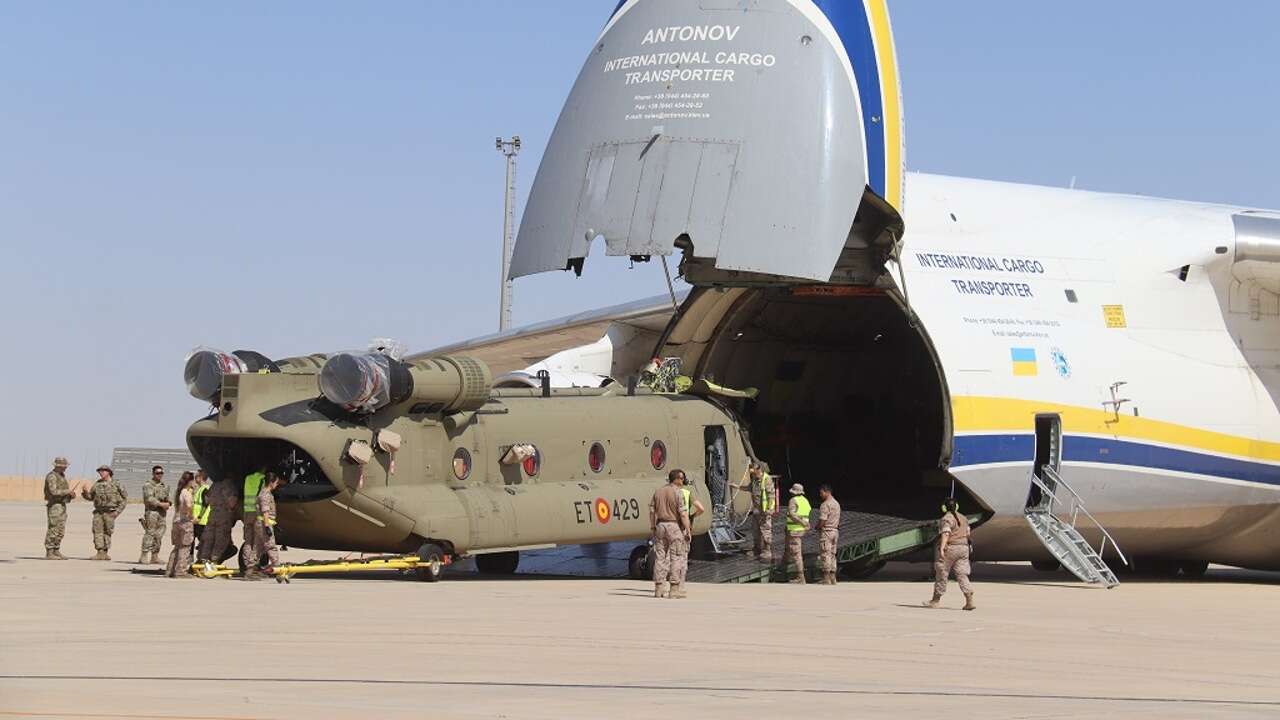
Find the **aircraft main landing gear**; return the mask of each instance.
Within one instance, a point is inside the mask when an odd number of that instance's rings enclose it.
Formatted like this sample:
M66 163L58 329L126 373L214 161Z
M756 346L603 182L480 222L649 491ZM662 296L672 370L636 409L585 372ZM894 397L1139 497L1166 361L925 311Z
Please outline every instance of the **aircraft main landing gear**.
M433 543L426 543L419 549L418 556L421 563L415 570L419 579L425 582L437 582L441 579L446 559L444 551L440 546Z
M637 580L652 580L653 574L653 551L651 545L647 544L636 546L630 554L628 565L629 578Z

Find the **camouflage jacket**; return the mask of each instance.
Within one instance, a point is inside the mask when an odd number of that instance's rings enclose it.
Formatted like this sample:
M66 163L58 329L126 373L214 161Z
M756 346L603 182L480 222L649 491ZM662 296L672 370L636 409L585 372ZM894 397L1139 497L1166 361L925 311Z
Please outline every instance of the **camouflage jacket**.
M143 497L144 505L147 511L157 512L163 515L167 510L161 503L167 502L169 497L169 491L167 485L163 482L158 482L153 479L146 481L143 490Z
M277 515L276 504L274 496L270 489L263 487L259 492L257 496L257 502L258 512L264 523L267 527L273 527L276 523Z
M52 471L45 477L44 490L44 495L47 504L66 504L74 497L69 484L64 474Z
M236 514L241 506L241 498L233 482L229 480L222 480L213 484L205 494L205 502L211 509L213 514L221 516L230 516Z
M128 500L127 493L121 484L113 478L103 480L99 478L86 493L86 498L93 502L95 511L104 512L117 512L124 509Z

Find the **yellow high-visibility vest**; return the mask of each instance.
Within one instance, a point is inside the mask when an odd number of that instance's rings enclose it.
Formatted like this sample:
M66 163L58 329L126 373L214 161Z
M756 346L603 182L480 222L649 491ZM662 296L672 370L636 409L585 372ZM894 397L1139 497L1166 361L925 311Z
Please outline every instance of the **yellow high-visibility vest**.
M197 525L207 525L211 511L211 507L205 503L204 497L208 487L203 485L194 491L193 508L194 523Z
M693 507L692 506L692 495L691 490L687 487L681 487L682 496L684 507L686 514L692 516Z
M245 513L255 513L258 511L257 496L265 479L265 474L261 472L255 472L246 476L244 482L244 488L243 509Z
M806 520L811 512L811 506L807 498L802 495L797 495L794 499L796 503L796 510L795 515ZM788 532L803 532L806 528L805 524L791 520L789 515L786 526Z
M767 474L762 474L760 482L760 503L761 509L765 512L773 512L775 504L772 492L772 478Z

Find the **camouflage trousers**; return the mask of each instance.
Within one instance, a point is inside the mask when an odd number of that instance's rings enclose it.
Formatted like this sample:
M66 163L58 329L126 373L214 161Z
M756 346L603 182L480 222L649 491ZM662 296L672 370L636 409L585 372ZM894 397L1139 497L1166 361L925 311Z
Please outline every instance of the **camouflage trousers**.
M162 545L164 532L166 525L165 514L157 511L146 510L142 519L143 535L141 548L142 552L153 552L159 555Z
M786 556L785 560L788 570L793 572L798 576L794 579L802 584L805 582L803 552L803 532L794 532L788 531L787 536Z
M172 527L171 540L173 547L165 572L167 577L175 577L189 572L192 565L192 548L194 541L194 528L191 522L175 521Z
M754 548L756 553L767 561L772 562L773 554L772 546L773 534L773 516L757 509L754 516L755 529Z
M210 517L201 540L198 557L202 561L221 562L228 548L231 544L231 534L235 521L235 516L213 513Z
M255 568L261 563L261 552L256 545L256 533L255 529L259 523L258 515L246 513L243 519L243 538L240 551L240 557L241 565L245 568Z
M66 507L64 503L47 503L47 518L48 524L45 541L45 550L58 550L65 535L66 519Z
M838 538L839 532L837 528L823 529L819 534L820 568L824 573L831 572L836 572L838 568L836 557L836 551L838 544Z
M935 579L934 584L934 594L941 597L947 590L948 576L953 572L962 593L966 595L972 594L973 590L969 578L971 570L969 556L969 547L965 545L948 545L941 557L935 557L934 566Z
M687 568L688 548L683 532L678 523L670 522L662 522L657 524L654 540L655 560L653 577L656 585L660 590L669 583L676 586L683 585Z
M274 531L259 520L247 528L248 534L252 535L252 546L255 553L254 557L259 560L265 555L269 567L274 567L279 564L279 553L274 537ZM255 567L259 562L251 564L246 564L246 567ZM250 544L250 540L246 540L245 545Z
M95 550L105 552L110 549L116 518L119 511L109 510L99 510L95 509L92 518L92 533Z

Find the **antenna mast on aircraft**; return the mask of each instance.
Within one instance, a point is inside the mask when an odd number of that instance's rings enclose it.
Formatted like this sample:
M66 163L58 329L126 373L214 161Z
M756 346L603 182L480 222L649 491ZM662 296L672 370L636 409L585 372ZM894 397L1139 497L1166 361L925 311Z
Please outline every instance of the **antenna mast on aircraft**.
M511 324L511 308L512 282L510 278L510 266L514 244L513 237L515 201L516 158L521 146L520 136L514 136L508 141L499 136L495 139L496 149L506 157L506 176L501 271L499 332L507 330Z

